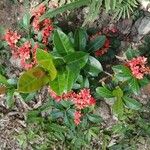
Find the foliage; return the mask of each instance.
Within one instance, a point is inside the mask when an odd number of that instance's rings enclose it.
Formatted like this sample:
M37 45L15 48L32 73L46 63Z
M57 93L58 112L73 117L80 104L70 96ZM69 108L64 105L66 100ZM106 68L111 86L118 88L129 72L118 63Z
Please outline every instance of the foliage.
M140 93L140 89L144 86L149 83L148 75L150 69L145 57L149 56L148 49L149 45L146 39L145 46L146 52L142 50L143 54L130 48L124 53L124 61L120 62L114 57L117 53L120 42L117 37L110 36L106 33L89 34L88 29L83 28L79 28L69 33L65 33L50 20L45 18L49 17L53 17L68 10L88 5L90 14L83 24L86 25L89 21L93 21L99 12L100 7L104 7L107 12L115 11L118 18L129 16L129 11L134 11L131 9L137 6L136 0L129 1L119 0L107 0L103 1L91 0L78 0L64 5L53 10L48 10L44 4L32 14L26 13L20 24L21 28L25 31L23 37L16 32L8 31L5 37L8 45L3 40L0 44L0 50L9 46L13 57L20 59L29 66L26 68L22 67L24 70L17 79L8 79L4 72L0 70L0 94L4 94L7 98L7 105L10 109L14 103L14 96L19 96L27 103L37 95L36 91L40 90L44 85L47 90L49 95L48 99L44 99L42 105L38 108L27 112L26 118L27 126L17 138L19 143L23 149L28 149L28 145L34 149L44 150L49 149L93 149L97 148L105 150L108 149L137 149L135 139L142 137L148 137L150 133L149 114L149 107L142 104L137 97ZM115 119L114 124L107 126L107 120L102 119L99 112L99 101L104 101L108 104ZM77 107L77 104L85 107ZM24 61L24 56L27 59Z
M74 85L77 80L82 68L88 72L86 73L88 73L93 76L97 76L102 70L102 66L101 66L100 62L91 56L89 58L89 53L86 52L93 52L98 49L102 47L105 41L105 36L102 35L97 37L96 39L91 41L87 45L87 36L86 31L82 29L78 29L75 34L74 43L72 43L70 38L60 30L55 30L53 36L54 50L51 54L42 50L38 49L36 53L37 62L39 67L36 67L29 70L23 74L22 75L19 80L18 85L18 91L21 92L32 92L39 89L43 86L49 83L52 90L56 92L59 95L63 94L64 92L68 92L72 89ZM40 78L40 82L36 82L39 80ZM87 51L84 50L87 49Z
M46 18L52 18L56 16L56 15L67 11L68 10L72 10L76 8L78 8L82 6L87 6L89 9L89 11L87 15L86 16L85 20L83 24L83 26L87 25L89 23L94 22L100 12L100 8L103 7L105 8L106 12L110 12L110 11L114 14L114 18L117 18L119 20L121 18L129 18L134 11L135 10L133 9L138 7L138 1L136 0L76 0L78 1L74 1L68 4L68 3L61 6L60 7L53 10L50 10L45 14L41 17L41 21L42 20Z
M74 109L72 104L68 101L62 101L59 103L50 99L48 99L50 100L38 109L29 112L27 116L28 128L26 132L24 132L18 136L18 140L21 145L25 150L29 144L32 148L37 149L51 149L55 147L56 149L60 148L61 149L75 149L88 148L87 144L91 141L92 138L96 139L100 128L101 118L97 115L92 113L94 109L90 108L89 108L84 111L84 117L82 122L79 126L75 126L73 120ZM42 142L43 143L36 144L36 141L40 141L43 137L47 140ZM30 143L27 143L29 139Z

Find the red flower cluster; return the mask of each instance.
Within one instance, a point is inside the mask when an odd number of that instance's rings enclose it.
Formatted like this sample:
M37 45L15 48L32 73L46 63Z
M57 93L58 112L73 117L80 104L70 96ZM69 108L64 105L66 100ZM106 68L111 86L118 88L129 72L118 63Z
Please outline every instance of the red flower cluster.
M22 67L26 69L29 69L33 67L36 63L36 51L38 47L38 46L36 43L35 45L32 49L32 47L30 42L25 42L22 46L18 48L19 58L21 59L21 63L20 61ZM32 54L32 59L31 57Z
M52 21L50 19L46 19L41 22L40 21L40 17L44 14L46 10L46 6L43 4L41 4L37 9L32 12L34 18L33 19L32 25L35 31L37 31L41 30L43 39L42 40L43 43L47 45L48 43L48 39L51 34L51 33L53 30Z
M83 109L92 105L95 105L96 102L94 98L91 96L90 91L89 89L82 89L78 94L74 94L72 98L72 100L78 110L79 110Z
M110 46L110 42L108 38L107 37L103 47L98 50L96 50L95 55L95 56L99 57L105 54L105 52L106 54ZM91 38L90 36L90 40L93 40L98 36L102 34L103 33L99 32L97 34L92 36Z
M18 35L17 32L15 32L8 30L5 35L4 38L5 40L12 49L14 49L16 46L16 44L21 37L21 35Z
M74 123L77 125L79 125L81 121L81 117L82 117L81 111L75 111L74 116Z
M127 66L131 69L133 76L137 78L138 79L143 79L144 75L149 73L149 69L150 68L146 67L147 62L147 58L140 56L136 58L134 58L131 60L127 62Z
M104 44L103 48L100 49L95 52L95 56L99 57L105 54L105 52L106 54L110 46L110 42L108 38L107 38Z
M79 124L81 115L77 115L81 113L81 110L85 108L90 106L95 105L96 102L94 98L91 96L90 91L89 89L83 89L79 91L81 92L77 93L73 92L72 91L67 93L62 94L64 95L59 96L53 91L50 88L49 90L50 96L54 99L59 102L59 101L64 100L71 100L74 104L76 108L76 110L79 110L75 112L75 116L74 120L76 125L78 125Z
M31 43L27 41L28 42L26 42L22 45L19 47L17 44L17 43L21 37L21 35L18 35L17 32L9 31L7 31L4 37L9 46L10 46L12 54L12 57L16 58L14 59L19 58L20 60L20 64L22 68L28 69L33 67L36 63L36 49L39 47L37 46L39 45L35 44L34 48L32 48ZM31 57L32 55L32 59Z
M71 91L72 92L64 93L60 96L55 93L54 91L49 88L48 90L50 94L51 97L58 102L60 102L62 100L67 100L72 99L72 96L73 98L75 93Z

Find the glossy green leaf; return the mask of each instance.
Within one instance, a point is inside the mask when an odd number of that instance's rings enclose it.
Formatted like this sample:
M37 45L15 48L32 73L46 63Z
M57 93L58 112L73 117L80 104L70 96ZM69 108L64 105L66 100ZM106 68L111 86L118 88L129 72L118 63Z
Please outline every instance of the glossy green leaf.
M132 98L130 98L126 96L123 97L123 98L125 105L129 108L135 110L139 110L140 108L141 110L142 104L136 100Z
M57 71L54 65L53 60L53 56L49 53L43 50L39 49L37 49L37 51L36 55L38 64L47 71L48 71L50 76L50 80L54 80L56 78L57 72Z
M92 1L90 0L77 0L79 1L75 1L68 4L62 6L53 10L51 10L51 9L44 14L41 18L40 20L42 21L43 20L47 18L51 18L57 15L58 14L62 13L69 10L74 10L72 9L78 8L82 6L89 5L89 3Z
M111 4L111 0L105 0L105 4L106 12L107 12L111 9L110 4Z
M118 66L113 66L112 68L115 74L115 78L120 81L126 81L132 78L132 74L129 68L125 66L121 65L116 65Z
M52 90L56 93L58 94L56 95L62 95L62 94L67 92L66 87L66 71L60 71L62 72L58 72L57 77L52 81L50 81L50 86Z
M76 65L72 64L74 65L69 65L65 68L67 69L66 76L66 90L69 91L71 90L79 75L80 71L80 70L78 65Z
M2 75L0 73L0 84L3 84L8 85L7 79Z
M87 42L87 34L85 29L80 28L78 29L77 29L75 33L74 38L75 42L74 40L75 48L75 49L80 51L81 50L85 50L85 49Z
M130 48L129 47L125 53L127 59L129 60L138 56L139 54L140 53L136 50Z
M80 69L83 67L84 67L88 60L89 55L87 53L80 51L76 51L78 52L73 52L65 56L64 57L64 62L65 60L66 64L71 65L78 65Z
M116 89L114 89L112 93L113 93L113 94L116 98L113 106L113 110L114 114L115 114L119 117L121 117L123 114L124 109L122 97L123 97L123 92L121 88L120 87L116 87Z
M91 41L90 42L87 48L87 49L89 52L98 50L98 49L102 48L106 40L106 36L102 35L99 36L93 40Z
M121 98L117 98L117 96L113 106L113 111L116 116L121 117L123 114L124 108L123 104L123 100Z
M103 71L103 69L101 63L95 58L91 56L89 56L89 59L84 69L84 70L90 74L90 75L96 77L94 76L98 76L99 73Z
M40 67L36 67L34 68L33 68L22 74L19 79L18 84L18 91L24 93L28 93L33 92L38 90L42 87L48 83L49 79L44 70L42 70L44 69Z
M30 15L31 14L27 13L23 16L22 24L25 29L29 29L30 21Z
M10 108L14 106L14 102L15 102L14 98L14 94L15 90L13 89L9 90L8 91L6 97L6 104L8 108Z
M73 44L71 42L68 36L60 30L56 30L54 31L53 42L55 47L58 53L63 56L66 55L71 52L74 52Z
M124 97L123 96L123 92L121 88L120 87L116 87L116 89L114 89L112 93L115 97L120 98Z
M95 114L88 114L87 116L90 121L94 123L101 123L102 122L102 118L99 116Z
M73 86L77 79L80 72L80 67L78 65L74 64L69 64L71 65L66 66L66 70L62 71L64 72L59 72L55 80L51 82L50 81L50 85L53 91L54 91L59 95L60 95L71 90L73 87Z
M104 98L113 98L115 96L111 93L113 92L111 91L105 87L99 87L95 89L97 90L96 91L98 95Z
M131 78L133 79L129 80L129 85L134 94L138 95L137 94L139 93L140 89L138 82L139 81L135 78Z

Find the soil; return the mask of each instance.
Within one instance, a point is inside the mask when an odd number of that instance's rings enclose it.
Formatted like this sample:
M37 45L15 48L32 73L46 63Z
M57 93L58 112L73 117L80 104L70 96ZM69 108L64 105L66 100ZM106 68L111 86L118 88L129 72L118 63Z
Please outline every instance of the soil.
M24 119L24 116L26 112L30 109L36 108L43 104L42 103L42 102L47 94L47 92L44 88L44 90L41 90L34 101L28 105L22 101L19 97L16 96L16 107L12 110L10 111L5 105L5 95L0 95L0 150L21 150L21 148L18 143L16 136L18 132L26 126ZM17 24L18 22L21 18L25 9L22 3L12 4L14 3L10 0L1 0L0 3L0 25L1 25L6 29L12 28L13 30L17 29ZM100 101L100 110L96 110L101 114L103 119L104 119L107 126L111 126L115 121L112 116L111 111L108 105L104 101ZM98 17L100 18L91 25L90 26L91 28L95 27L100 29L101 28L109 23L109 16L103 12L102 13L103 17ZM126 21L116 23L119 29L120 30L124 32L122 34L128 35L132 25L132 20L124 20ZM139 99L143 104L145 104L149 101L150 93L150 83L149 85L142 89L142 93ZM73 20L70 21L66 20L64 21L61 17L57 20L59 21L61 26L65 26L69 28L73 29L74 25L74 24ZM8 74L10 76L16 76L19 74L17 69L16 71L11 65L13 65L9 63L5 63L8 65L8 68L12 68ZM139 150L141 149L144 150L148 150L148 144L146 139L144 143L139 145ZM75 25L80 26L78 25L82 22L81 20L83 19L80 14L79 14L76 20L77 24ZM34 5L38 3L37 1L31 1ZM126 26L121 26L124 25L126 22ZM122 45L121 50L122 48L125 45ZM76 14L79 12L75 12Z

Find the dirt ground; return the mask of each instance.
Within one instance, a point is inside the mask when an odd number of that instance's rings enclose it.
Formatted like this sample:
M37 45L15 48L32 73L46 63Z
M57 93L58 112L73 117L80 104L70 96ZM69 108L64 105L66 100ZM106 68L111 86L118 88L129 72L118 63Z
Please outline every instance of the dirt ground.
M24 121L24 117L25 109L28 109L25 104L25 103L19 101L18 103L19 107L19 110L17 106L13 111L10 112L10 111L5 108L4 101L4 97L2 94L0 97L0 150L21 150L16 138L15 137L19 131L23 128L25 128L26 125ZM15 4L13 4L12 0L1 0L0 3L0 26L1 24L4 28L8 29L10 28L15 29L17 28L17 24L21 17L22 17L24 10L24 8L22 4L21 3ZM142 94L139 96L139 100L143 103L146 103L150 98L150 85L149 85L142 90ZM100 112L104 117L106 120L110 121L110 111L108 107L105 103L103 103L101 104L102 108ZM150 150L150 146L148 146L147 140L144 141L146 142L141 145L139 145L139 150ZM112 120L111 120L112 122L114 121Z

